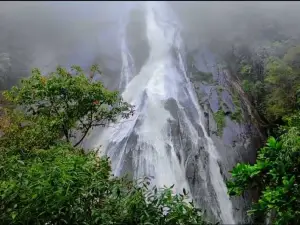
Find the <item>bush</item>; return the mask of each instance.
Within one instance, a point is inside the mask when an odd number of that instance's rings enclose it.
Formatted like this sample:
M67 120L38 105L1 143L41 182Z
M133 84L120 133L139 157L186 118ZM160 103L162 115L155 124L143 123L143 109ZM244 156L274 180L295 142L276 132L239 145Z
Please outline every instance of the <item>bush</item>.
M273 223L278 225L299 224L300 208L300 159L300 138L299 113L285 119L288 121L287 126L281 127L281 131L285 133L277 140L273 137L269 138L265 147L264 147L259 151L256 163L254 165L244 164L237 164L231 172L232 174L232 180L227 183L228 189L230 195L241 195L245 190L252 189L260 190L260 196L258 201L254 203L249 213L257 216L262 214L265 219L270 213L275 215L271 218Z
M0 194L1 202L0 219L3 224L148 224L199 224L203 224L200 212L189 204L185 202L186 196L173 195L170 189L156 190L158 189L148 190L149 186L144 181L142 186L122 178L111 177L109 160L105 158L97 158L94 153L84 154L78 149L74 148L68 144L60 144L47 149L34 150L29 153L21 154L16 154L3 149L0 156ZM168 208L169 214L162 213Z

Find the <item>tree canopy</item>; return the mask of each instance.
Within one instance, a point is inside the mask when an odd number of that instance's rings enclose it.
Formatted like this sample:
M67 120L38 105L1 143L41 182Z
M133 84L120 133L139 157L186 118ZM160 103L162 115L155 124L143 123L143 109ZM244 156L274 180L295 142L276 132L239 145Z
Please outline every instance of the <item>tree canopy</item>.
M39 69L33 69L32 76L27 79L22 80L22 85L19 87L15 86L9 91L4 92L4 96L13 103L21 107L25 111L26 115L38 119L43 117L43 120L49 120L56 129L58 133L62 134L68 143L75 136L75 132L80 132L81 136L74 145L79 145L91 129L97 126L104 126L110 122L114 122L119 116L128 117L133 113L133 109L128 103L124 102L116 91L110 91L105 88L101 82L94 82L92 79L97 72L100 73L99 69L95 66L91 67L90 79L86 76L81 68L77 66L73 66L70 72L59 66L56 71L44 77Z

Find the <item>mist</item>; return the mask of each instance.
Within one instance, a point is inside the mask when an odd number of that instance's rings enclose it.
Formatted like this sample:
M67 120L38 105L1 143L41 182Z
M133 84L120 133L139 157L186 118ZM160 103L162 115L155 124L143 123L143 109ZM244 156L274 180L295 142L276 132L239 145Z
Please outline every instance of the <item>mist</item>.
M0 53L9 55L10 71L15 76L26 76L32 67L38 67L46 72L50 72L58 65L69 66L76 63L86 69L93 63L98 63L107 74L118 76L121 65L120 56L120 35L119 26L125 16L129 13L131 8L139 5L143 2L0 2ZM259 46L266 40L275 39L284 36L290 40L299 39L300 27L299 2L169 2L182 24L185 43L190 52L200 46L208 46L212 44L220 49L229 47L237 42L252 46ZM131 29L132 44L139 42L135 38L139 36L141 29ZM141 16L137 16L136 21L142 20Z
M248 45L258 45L262 43L266 40L270 40L285 36L290 39L294 38L298 38L300 30L300 26L298 22L300 18L299 14L300 4L297 2L172 2L171 4L180 17L185 29L186 44L191 48L196 47L202 44L206 45L213 41L219 44L223 43L222 47L226 47L227 43L237 41L245 43Z

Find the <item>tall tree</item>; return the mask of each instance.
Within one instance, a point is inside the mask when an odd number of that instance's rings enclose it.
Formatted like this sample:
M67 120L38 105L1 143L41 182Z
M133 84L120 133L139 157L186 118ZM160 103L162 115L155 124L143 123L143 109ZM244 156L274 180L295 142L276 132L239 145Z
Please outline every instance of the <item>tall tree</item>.
M15 104L20 106L25 110L27 115L36 116L34 115L42 116L55 122L64 137L68 142L75 138L75 133L79 131L82 135L76 141L74 146L78 146L83 140L91 129L98 126L104 126L111 122L115 122L119 116L128 117L133 113L133 107L123 101L118 92L107 90L100 81L92 81L95 74L100 72L96 66L92 66L90 73L90 78L87 78L82 69L77 66L73 66L72 71L68 71L64 68L58 67L56 71L46 76L42 75L41 71L37 69L33 69L32 76L27 79L22 80L20 87L13 87L10 91L6 91L4 94L7 99Z

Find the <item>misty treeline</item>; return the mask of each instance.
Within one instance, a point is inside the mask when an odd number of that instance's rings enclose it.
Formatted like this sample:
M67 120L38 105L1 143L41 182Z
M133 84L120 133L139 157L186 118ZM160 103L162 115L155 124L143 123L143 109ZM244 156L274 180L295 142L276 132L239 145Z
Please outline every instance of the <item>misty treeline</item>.
M147 180L134 182L121 178L112 177L109 161L104 158L98 158L92 153L85 154L80 147L74 147L72 132L76 128L80 128L83 135L94 125L102 125L104 121L112 121L119 115L127 116L129 107L119 98L117 93L108 91L103 85L82 76L80 68L75 67L75 76L70 76L62 67L54 72L50 77L44 78L38 70L18 87L6 92L6 109L1 108L0 177L0 219L5 224L139 224L203 224L201 213L191 205L184 202L185 195L173 195L168 188L161 190L151 189ZM230 195L240 195L246 190L256 190L260 197L254 200L248 215L253 216L255 222L260 222L268 217L277 225L300 224L300 122L299 118L300 76L300 4L296 2L239 2L233 3L209 2L170 2L185 28L183 34L189 52L204 46L210 48L226 65L232 77L238 82L264 122L261 126L270 135L264 147L258 150L257 160L254 165L239 163L231 172L233 177L227 184ZM26 7L1 3L0 13L0 87L2 91L17 83L21 77L29 76L32 65L43 67L43 59L54 65L59 64L72 54L72 49L84 40L94 44L96 32L105 26L98 26L100 21L91 24L81 21L84 25L79 27L77 23L61 22L60 27L52 17L56 6L49 3L47 9L40 4ZM118 107L113 111L100 107L102 101ZM56 36L72 37L68 44ZM83 91L90 90L91 96L78 97ZM37 18L43 19L43 28L38 32L39 23ZM30 16L32 7L36 9L35 20ZM72 7L73 16L80 9ZM21 26L17 15L23 14ZM168 214L163 213L166 207L170 208ZM20 111L19 104L27 111ZM78 91L69 93L68 88ZM100 11L105 12L105 3ZM99 91L104 94L100 96L95 94ZM89 52L95 56L100 52ZM52 105L58 100L59 105Z

